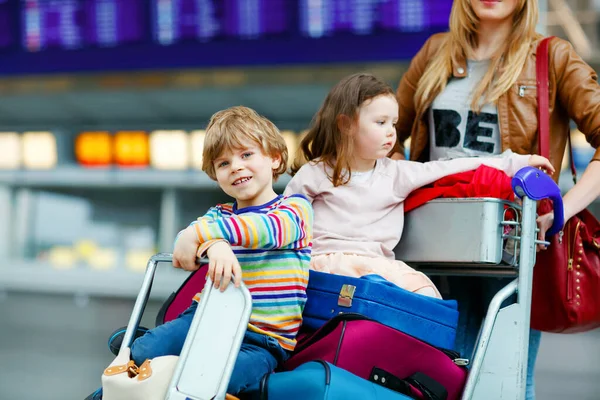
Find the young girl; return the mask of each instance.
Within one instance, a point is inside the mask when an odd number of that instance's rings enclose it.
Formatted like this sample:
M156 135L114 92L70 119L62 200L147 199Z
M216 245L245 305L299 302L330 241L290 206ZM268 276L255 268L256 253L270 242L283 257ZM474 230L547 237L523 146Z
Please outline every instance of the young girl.
M404 212L403 202L412 191L448 175L475 169L483 164L499 169L511 176L520 169L528 165L554 170L549 161L541 156L520 155L508 152L496 157L468 158L422 163L386 158L396 142L396 123L398 119L398 103L390 86L370 74L355 74L344 79L331 90L314 120L313 125L301 143L299 156L292 168L293 178L287 186L285 194L302 193L312 202L314 211L313 242L311 268L318 271L358 277L375 273L409 291L440 298L440 294L429 278L400 261L395 260L393 250L400 240L403 228Z

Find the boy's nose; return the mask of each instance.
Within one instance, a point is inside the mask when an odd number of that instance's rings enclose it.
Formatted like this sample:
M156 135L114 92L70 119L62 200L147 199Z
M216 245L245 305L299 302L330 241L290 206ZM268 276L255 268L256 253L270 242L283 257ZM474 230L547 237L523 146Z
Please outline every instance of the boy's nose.
M231 168L232 172L236 172L242 169L243 168L243 164L242 162L238 160L235 160L231 162Z

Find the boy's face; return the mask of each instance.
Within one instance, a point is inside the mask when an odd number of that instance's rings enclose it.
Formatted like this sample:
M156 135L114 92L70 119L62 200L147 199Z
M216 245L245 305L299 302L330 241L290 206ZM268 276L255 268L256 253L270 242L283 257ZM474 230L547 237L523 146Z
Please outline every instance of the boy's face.
M274 159L267 155L263 154L261 147L253 141L242 141L242 147L224 151L220 156L213 161L217 181L222 190L237 201L237 209L253 206L259 206L272 200L277 196L273 189L273 170L279 167L281 161L278 157Z

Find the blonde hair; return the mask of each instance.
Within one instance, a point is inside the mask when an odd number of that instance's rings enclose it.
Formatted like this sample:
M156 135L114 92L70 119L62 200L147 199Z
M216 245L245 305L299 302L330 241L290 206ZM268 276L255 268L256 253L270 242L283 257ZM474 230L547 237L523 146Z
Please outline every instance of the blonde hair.
M344 117L353 122L357 122L359 109L365 102L379 96L386 95L395 99L395 92L387 83L371 74L365 73L357 73L344 78L332 88L313 120L310 128L302 140L290 172L293 177L306 161L324 162L333 171L329 177L335 187L348 183L351 175L351 161L354 152L353 141L347 131L348 127L342 127L341 121Z
M207 127L203 151L202 169L211 179L216 180L214 160L222 155L226 150L243 148L243 140L249 140L258 144L264 154L274 158L280 158L280 166L272 171L275 180L287 170L288 150L285 141L277 127L269 120L248 107L236 106L215 113L211 118Z
M538 0L520 0L513 16L513 25L505 46L492 58L487 72L474 90L471 108L478 113L484 104L495 103L501 95L507 92L516 81L530 52L531 45L536 39L535 27L538 21ZM450 19L450 31L445 40L440 46L437 54L432 57L419 82L415 95L415 102L417 111L422 113L431 103L434 97L438 95L445 87L448 80L452 75L452 66L462 59L469 57L477 46L477 31L479 22L471 5L471 0L455 0L453 4ZM496 73L501 70L500 74Z

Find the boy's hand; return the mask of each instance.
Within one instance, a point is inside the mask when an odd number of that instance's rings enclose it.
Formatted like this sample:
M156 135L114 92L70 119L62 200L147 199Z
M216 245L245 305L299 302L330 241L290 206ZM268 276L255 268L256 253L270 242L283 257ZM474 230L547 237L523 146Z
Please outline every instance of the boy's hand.
M175 268L181 268L187 271L195 271L200 267L196 262L197 252L200 245L197 235L193 227L187 227L177 240L175 246L173 253L173 259L172 263Z
M228 243L224 241L220 241L210 246L207 252L209 259L209 266L208 275L213 281L215 288L220 288L221 293L225 290L230 282L233 274L235 287L239 287L242 280L242 270L236 257Z
M549 160L544 157L537 155L531 155L529 159L529 166L539 168L543 170L550 175L554 174L555 170L552 164L551 164Z

